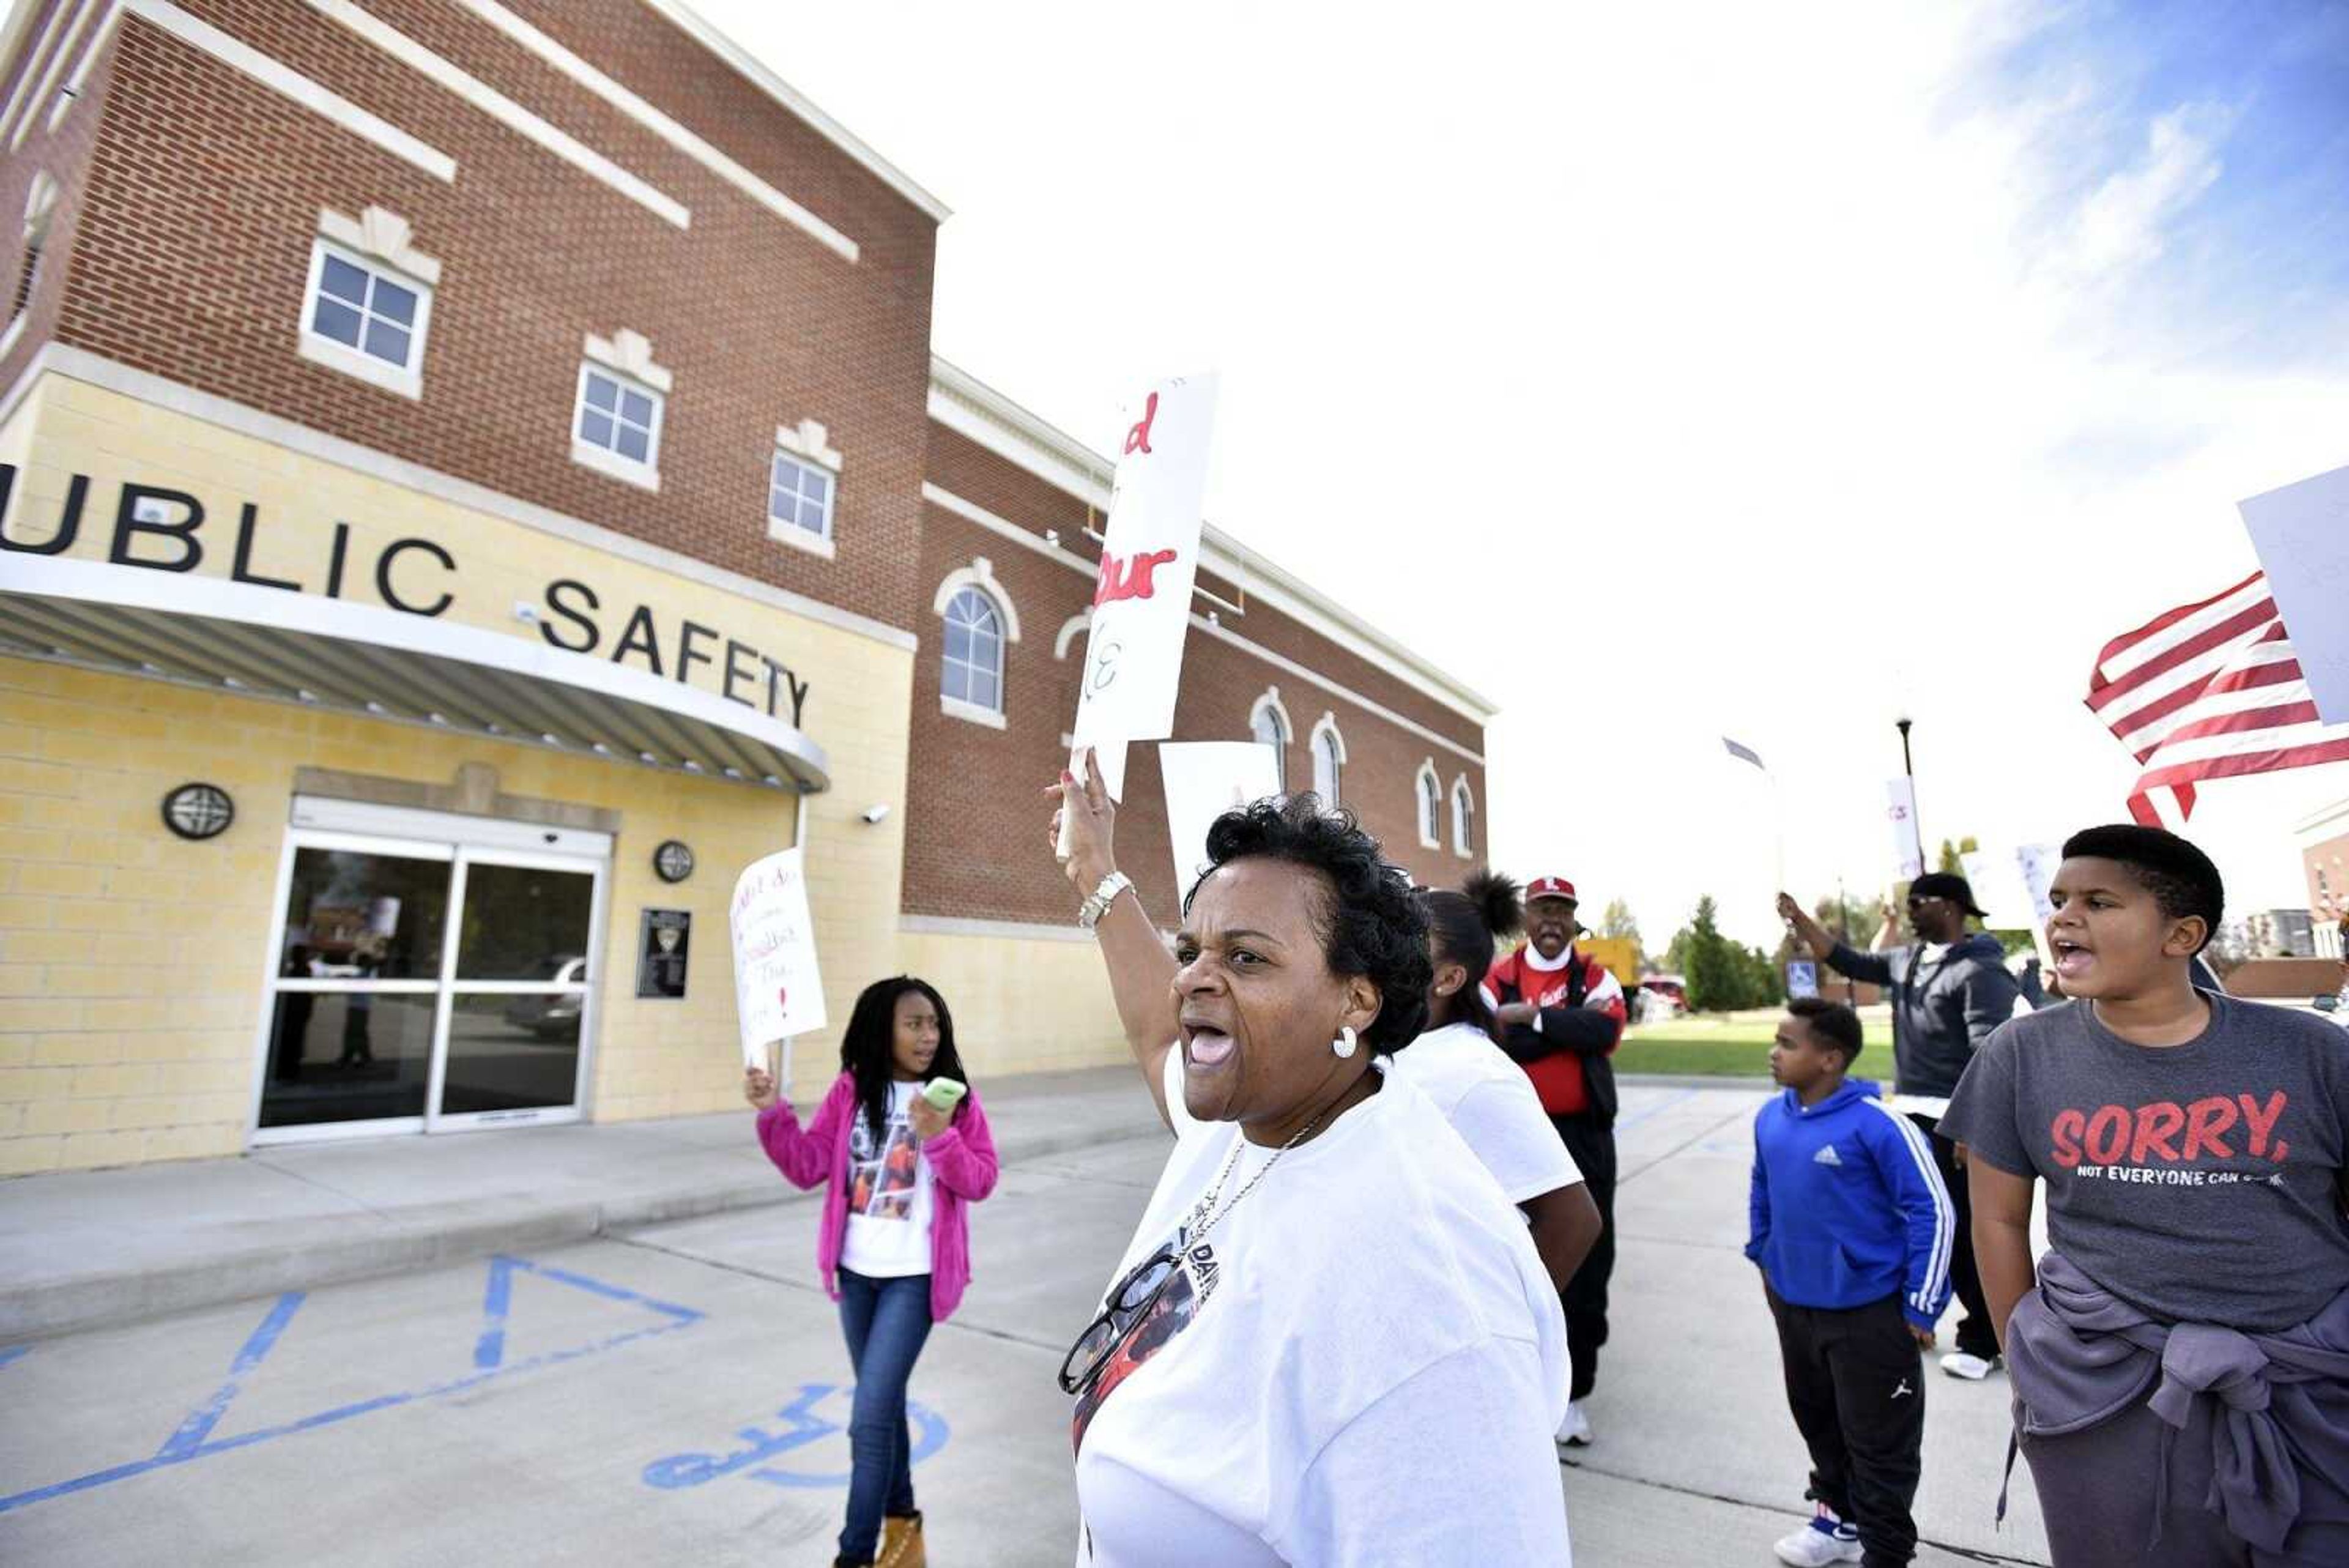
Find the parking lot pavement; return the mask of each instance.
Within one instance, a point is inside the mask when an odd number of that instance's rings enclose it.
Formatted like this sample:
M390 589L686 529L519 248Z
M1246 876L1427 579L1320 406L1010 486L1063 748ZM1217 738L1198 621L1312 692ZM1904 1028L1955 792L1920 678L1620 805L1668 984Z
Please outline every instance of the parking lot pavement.
M812 1277L814 1204L798 1204L680 1221L591 1243L302 1292L0 1350L0 1560L11 1564L233 1563L828 1563L845 1490L847 1369L833 1314ZM1767 1564L1769 1542L1800 1515L1803 1459L1782 1403L1766 1315L1740 1243L1750 1091L1630 1085L1624 1096L1622 1232L1613 1334L1595 1405L1601 1438L1564 1478L1582 1564ZM1167 1146L1153 1135L1015 1164L973 1218L978 1275L962 1312L935 1333L916 1376L917 1484L940 1568L1065 1563L1075 1535L1063 1399L1050 1376L1128 1236ZM1929 1541L2003 1559L2046 1561L2026 1477L2003 1534L1988 1530L2003 1446L2004 1387L1934 1381L1929 1402L1928 1476L1920 1512ZM1929 1550L1927 1563L1983 1561Z

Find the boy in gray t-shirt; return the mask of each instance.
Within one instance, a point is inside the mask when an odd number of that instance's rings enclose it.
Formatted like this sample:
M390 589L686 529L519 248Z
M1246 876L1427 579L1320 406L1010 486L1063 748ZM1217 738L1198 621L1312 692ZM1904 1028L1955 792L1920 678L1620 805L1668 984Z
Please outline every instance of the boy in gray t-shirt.
M2075 835L2054 881L2047 935L2068 1004L2020 1018L1998 1029L1966 1072L1940 1127L1966 1147L1978 1262L2013 1382L2019 1416L2057 1568L2103 1563L2123 1542L2147 1565L2349 1563L2349 1230L2341 1189L2349 1153L2349 1038L2314 1016L2195 991L2188 971L2221 913L2219 871L2192 844L2158 829L2119 825ZM2034 1272L2029 1236L2035 1181L2047 1184L2051 1252ZM2280 1456L2292 1486L2225 1460L2246 1441ZM2296 1489L2297 1506L2279 1512L2274 1499Z

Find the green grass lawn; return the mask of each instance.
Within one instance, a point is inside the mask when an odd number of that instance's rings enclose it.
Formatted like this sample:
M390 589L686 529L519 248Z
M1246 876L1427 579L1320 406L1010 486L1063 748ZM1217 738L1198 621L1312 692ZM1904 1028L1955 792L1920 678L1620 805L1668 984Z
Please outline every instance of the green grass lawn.
M1775 1026L1770 1024L1716 1023L1709 1020L1684 1019L1630 1030L1612 1060L1617 1073L1767 1077L1767 1054Z

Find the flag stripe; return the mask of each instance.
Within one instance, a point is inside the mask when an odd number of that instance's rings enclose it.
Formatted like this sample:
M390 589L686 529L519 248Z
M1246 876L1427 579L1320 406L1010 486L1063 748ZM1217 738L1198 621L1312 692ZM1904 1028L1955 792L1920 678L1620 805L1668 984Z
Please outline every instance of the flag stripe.
M2209 598L2168 611L2148 623L2107 643L2098 655L2096 670L2105 680L2116 680L2142 663L2159 656L2213 622L2229 618L2242 606L2266 595L2263 574L2256 572L2243 581Z
M2087 704L2099 711L2198 655L2219 650L2261 630L2278 618L2272 598L2263 598L2216 625L2202 630L2158 659L2139 664L2116 680L2107 680L2093 687Z

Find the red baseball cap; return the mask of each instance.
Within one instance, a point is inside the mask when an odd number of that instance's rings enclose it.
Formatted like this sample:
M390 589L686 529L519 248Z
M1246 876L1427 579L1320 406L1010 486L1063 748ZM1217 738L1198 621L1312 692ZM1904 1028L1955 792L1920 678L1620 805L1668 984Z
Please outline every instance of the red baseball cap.
M1565 877L1557 876L1544 876L1534 879L1526 888L1524 897L1526 903L1546 898L1553 898L1578 903L1578 898L1573 884Z

